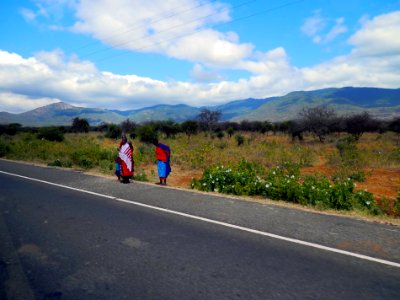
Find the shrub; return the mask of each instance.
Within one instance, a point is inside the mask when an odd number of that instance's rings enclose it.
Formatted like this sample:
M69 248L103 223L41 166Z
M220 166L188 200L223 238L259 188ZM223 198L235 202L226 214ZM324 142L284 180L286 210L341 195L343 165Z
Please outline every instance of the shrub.
M231 138L235 131L236 130L232 127L230 127L227 129L227 133L229 136Z
M79 158L77 163L78 165L79 166L85 169L93 168L94 164L88 157L84 156L83 156Z
M217 131L217 138L221 140L225 135L223 131L219 131L218 133Z
M77 117L75 119L74 117L71 127L71 131L76 133L80 133L84 132L85 133L89 132L90 126L89 127L89 122L85 119Z
M60 130L62 129L55 127L45 127L40 129L38 134L37 137L39 139L44 139L50 141L55 141L60 142L64 140L64 135L63 131Z
M352 197L354 186L353 182L349 177L347 181L336 182L333 186L329 196L330 199L329 203L331 208L339 210L348 210L352 209Z
M148 143L150 144L154 142L153 141L158 139L158 135L156 130L155 130L153 126L149 125L144 125L140 127L139 127L137 131L137 133L139 137L141 142Z
M235 166L213 166L206 169L203 174L202 178L198 180L192 179L192 188L209 191L239 195L261 195L276 200L284 200L305 205L316 206L341 210L350 210L354 207L360 207L370 210L375 214L379 213L374 201L372 193L364 192L360 192L354 193L354 183L352 179L338 180L331 182L327 177L321 176L308 176L303 179L300 176L300 169L298 164L286 163L271 169L267 172L265 178L260 177L266 172L258 165L242 160Z
M85 169L88 169L94 166L94 164L93 160L88 157L89 153L82 150L80 150L72 153L71 158L74 164L75 164Z
M372 214L373 215L378 215L382 213L380 209L377 205L375 201L372 193L365 191L361 190L356 192L353 195L353 207L362 210L366 210Z
M333 191L332 186L330 182L326 177L318 176L307 176L304 180L302 187L302 202L306 202L301 204L307 204L309 205L322 207L331 208L332 206L330 195Z
M144 172L142 173L136 173L133 178L133 180L148 182L149 181L145 173Z
M10 150L10 146L4 143L0 142L0 157L4 157L7 153L9 153L11 149Z
M105 135L107 138L116 139L120 138L122 133L122 129L117 125L115 124L110 124L108 127L108 129L106 135Z
M50 162L46 165L51 166L62 167L71 168L72 166L72 162L68 160L64 161L58 159L54 160L56 161Z
M349 178L355 181L356 182L364 182L366 180L365 176L365 172L363 171L357 171L355 172L351 174L350 174Z
M258 175L259 169L256 165L243 160L236 166L213 166L205 170L201 179L192 181L192 188L196 188L205 191L209 191L232 194L239 195L259 195L265 192L264 183Z
M238 146L240 146L244 144L244 140L245 140L243 136L239 134L235 136L236 141Z
M347 165L353 166L356 165L359 159L359 153L357 149L357 140L351 135L350 135L345 138L341 139L337 142L336 146L339 151L340 156L343 163Z
M400 193L399 191L396 200L395 198L394 207L394 211L396 216L400 216Z

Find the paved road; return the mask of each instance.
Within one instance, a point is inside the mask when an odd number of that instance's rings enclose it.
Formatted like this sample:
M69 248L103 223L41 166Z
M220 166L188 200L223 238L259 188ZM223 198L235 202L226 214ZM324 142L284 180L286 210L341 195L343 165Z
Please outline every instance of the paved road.
M0 160L0 279L1 283L0 298L41 299L301 299L400 299L400 231L397 227L255 203L138 183L123 185L109 179L66 170L38 167ZM354 252L367 256L362 258L320 249L318 245ZM367 260L382 258L383 262ZM301 241L312 243L304 246ZM18 174L28 178L11 175ZM81 190L97 193L90 194Z

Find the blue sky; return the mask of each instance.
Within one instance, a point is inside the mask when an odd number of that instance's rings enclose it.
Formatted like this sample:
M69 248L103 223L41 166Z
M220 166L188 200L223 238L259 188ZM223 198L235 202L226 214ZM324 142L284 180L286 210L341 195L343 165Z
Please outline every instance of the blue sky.
M128 110L160 104L216 105L239 99L279 96L297 90L310 90L331 87L358 86L400 88L400 0L246 0L151 0L3 0L0 4L0 111L18 113L56 102L62 101L78 106Z

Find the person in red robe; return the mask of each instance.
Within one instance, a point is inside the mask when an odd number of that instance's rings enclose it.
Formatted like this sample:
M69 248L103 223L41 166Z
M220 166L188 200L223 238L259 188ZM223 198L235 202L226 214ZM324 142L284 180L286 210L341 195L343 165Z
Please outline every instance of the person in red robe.
M132 143L128 142L127 137L123 134L122 139L119 148L119 153L118 155L121 166L121 178L122 178L121 182L124 183L129 183L134 174L134 168L133 151L133 147Z
M158 184L164 185L168 184L166 182L167 178L171 171L170 162L170 156L171 152L169 146L166 145L158 142L158 140L154 140L153 144L157 147L155 152L157 161L157 166L159 179L159 183Z

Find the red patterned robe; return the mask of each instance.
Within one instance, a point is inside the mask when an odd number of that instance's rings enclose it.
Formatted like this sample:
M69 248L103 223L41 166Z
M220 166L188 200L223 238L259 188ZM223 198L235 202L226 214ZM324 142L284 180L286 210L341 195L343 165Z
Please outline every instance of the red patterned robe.
M130 144L126 142L126 143L120 145L119 156L121 163L121 176L126 178L130 178L133 176L134 172L133 152L133 148Z

